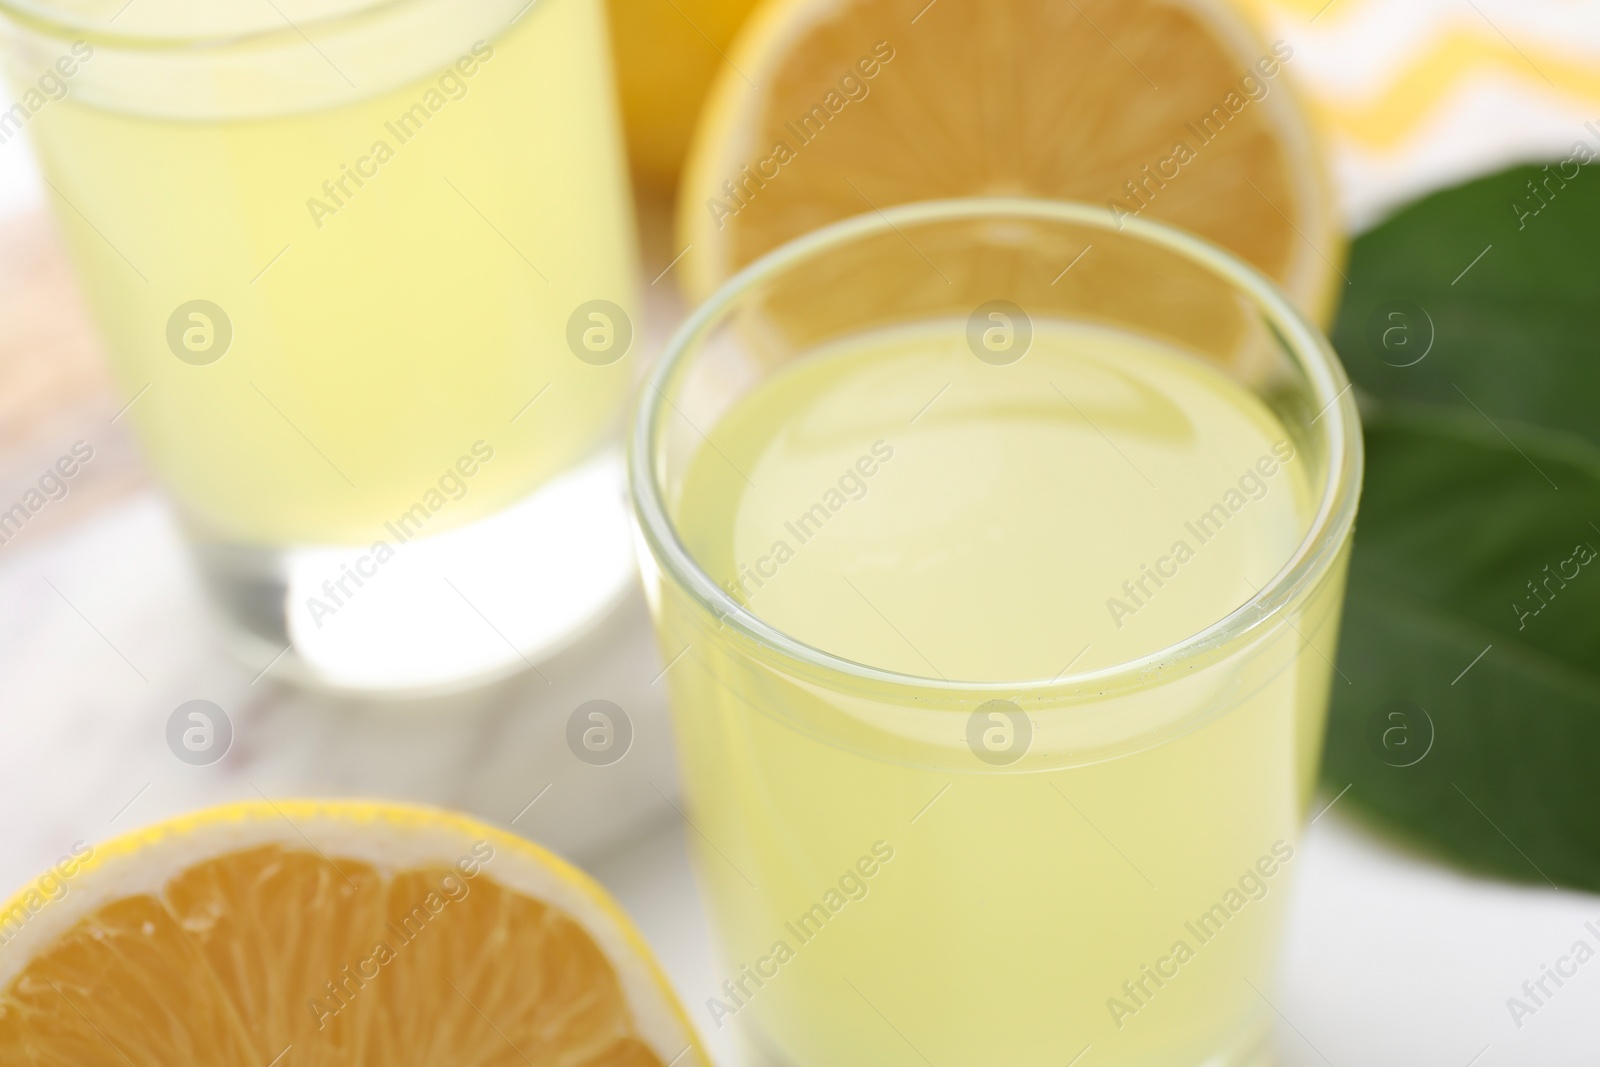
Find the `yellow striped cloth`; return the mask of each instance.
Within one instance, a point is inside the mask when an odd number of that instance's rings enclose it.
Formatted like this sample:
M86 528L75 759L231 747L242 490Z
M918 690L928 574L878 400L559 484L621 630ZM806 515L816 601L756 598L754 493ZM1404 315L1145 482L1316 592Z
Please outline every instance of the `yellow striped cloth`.
M1330 144L1346 211L1358 225L1415 192L1519 159L1565 157L1580 139L1600 155L1600 1L1582 0L1236 0L1271 37L1287 39L1296 49L1291 68Z

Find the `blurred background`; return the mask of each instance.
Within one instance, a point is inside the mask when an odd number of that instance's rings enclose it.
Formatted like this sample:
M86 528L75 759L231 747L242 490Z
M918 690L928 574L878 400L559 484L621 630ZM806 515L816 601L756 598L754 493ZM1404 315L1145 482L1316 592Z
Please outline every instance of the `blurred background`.
M630 586L582 638L510 679L462 695L398 701L318 694L286 683L269 651L254 658L222 646L168 503L144 466L58 234L26 136L0 142L0 503L18 499L79 440L95 451L68 491L0 547L0 810L6 811L0 885L13 888L68 848L216 801L302 794L393 796L460 808L527 835L584 864L613 889L655 946L713 1051L720 1043L701 1006L716 987L706 929L683 847L694 831L679 811L660 660L641 598ZM1338 775L1329 774L1299 871L1277 1007L1285 1062L1292 1065L1573 1065L1593 1063L1600 1021L1600 965L1584 969L1534 1015L1517 1019L1506 1004L1600 919L1600 897L1533 878L1511 881L1465 872L1347 814ZM1578 140L1600 147L1600 5L1586 0L1239 0L1267 37L1293 44L1289 76L1304 94L1328 144L1343 228L1357 235L1420 195L1518 162L1566 159ZM687 308L672 273L685 249L673 223L675 189L702 97L725 63L752 4L743 0L610 0L611 29L642 244L640 350L648 361ZM621 755L599 764L568 745L568 724L579 705L597 699L621 709L632 735ZM168 741L174 712L189 701L207 701L229 739L203 761L182 759Z

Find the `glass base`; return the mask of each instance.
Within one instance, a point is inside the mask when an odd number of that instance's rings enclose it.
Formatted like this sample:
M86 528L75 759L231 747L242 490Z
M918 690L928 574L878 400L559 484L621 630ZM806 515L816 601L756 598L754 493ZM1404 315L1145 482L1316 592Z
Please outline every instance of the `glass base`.
M620 456L608 452L553 480L517 504L468 526L405 542L388 539L389 554L373 553L374 545L273 548L202 542L195 547L199 570L238 652L255 669L314 688L375 696L426 696L476 687L529 669L581 637L625 596L635 572Z

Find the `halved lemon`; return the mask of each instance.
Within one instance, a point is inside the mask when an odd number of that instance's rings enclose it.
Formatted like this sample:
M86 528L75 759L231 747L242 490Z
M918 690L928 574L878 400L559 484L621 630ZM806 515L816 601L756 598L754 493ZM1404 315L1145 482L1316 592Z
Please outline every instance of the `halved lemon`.
M0 911L0 1063L56 1067L152 1067L181 1064L227 1067L332 1067L336 1065L551 1065L555 1067L686 1067L707 1062L650 952L605 893L579 872L529 842L470 819L429 809L373 802L246 802L194 814L93 847L81 845Z
M907 202L979 195L1039 196L1108 205L1122 215L1162 219L1229 248L1279 282L1301 307L1322 323L1331 316L1344 243L1310 120L1287 84L1293 45L1262 40L1224 1L1194 0L765 0L741 32L699 122L681 189L678 222L687 294L697 300L742 266L788 240L839 219Z

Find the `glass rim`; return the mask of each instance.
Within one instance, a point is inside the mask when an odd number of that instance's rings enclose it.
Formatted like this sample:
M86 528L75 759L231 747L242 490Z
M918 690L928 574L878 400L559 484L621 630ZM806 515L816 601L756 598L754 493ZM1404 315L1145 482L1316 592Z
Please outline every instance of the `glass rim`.
M369 0L337 13L291 22L285 19L273 24L232 32L219 32L194 35L151 33L147 34L118 32L108 20L77 16L56 0L0 0L0 16L52 37L82 39L92 44L135 51L162 52L204 48L256 47L277 39L303 43L304 30L357 24L402 8L421 5L439 0Z
M1118 218L1112 210L1081 202L1024 197L973 197L915 202L872 211L824 226L770 251L726 280L674 330L646 381L631 424L627 452L629 494L638 527L658 566L715 618L786 661L831 675L949 698L953 694L1045 694L1104 693L1146 680L1163 669L1239 643L1320 580L1338 560L1353 528L1364 460L1357 408L1350 381L1323 331L1308 321L1276 283L1232 253L1177 227L1138 218ZM794 638L741 604L708 575L680 539L655 477L656 438L671 378L694 352L705 331L758 285L805 260L863 237L929 221L1009 219L1067 223L1131 234L1189 259L1249 298L1267 317L1312 387L1320 410L1311 423L1326 422L1328 465L1317 508L1290 558L1253 596L1192 635L1134 659L1048 679L962 680L903 673L852 660Z

